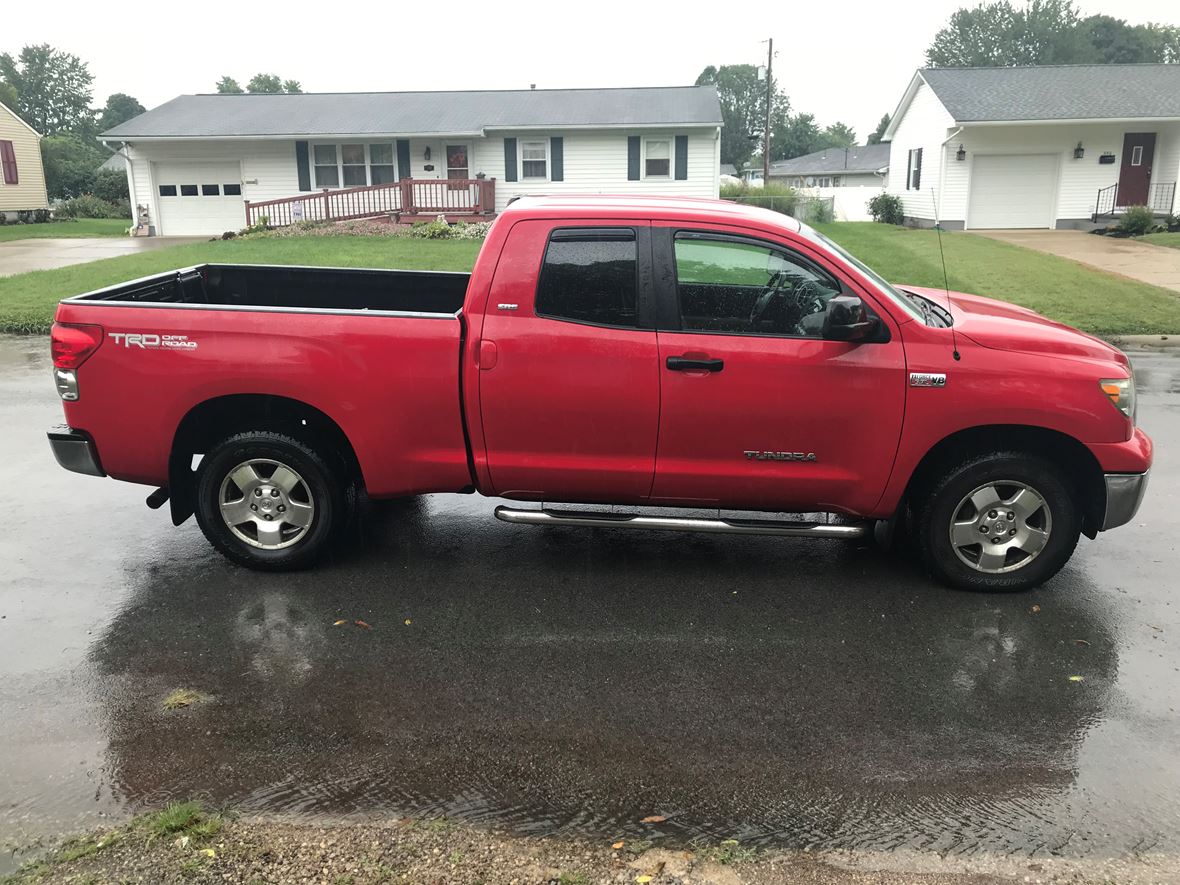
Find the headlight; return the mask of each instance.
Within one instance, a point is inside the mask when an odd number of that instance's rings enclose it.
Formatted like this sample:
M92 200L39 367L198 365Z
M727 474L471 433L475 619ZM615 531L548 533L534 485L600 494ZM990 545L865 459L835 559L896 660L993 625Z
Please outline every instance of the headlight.
M1134 380L1133 378L1109 379L1103 379L1099 381L1100 388L1110 401L1117 408L1134 423L1136 416L1136 398Z

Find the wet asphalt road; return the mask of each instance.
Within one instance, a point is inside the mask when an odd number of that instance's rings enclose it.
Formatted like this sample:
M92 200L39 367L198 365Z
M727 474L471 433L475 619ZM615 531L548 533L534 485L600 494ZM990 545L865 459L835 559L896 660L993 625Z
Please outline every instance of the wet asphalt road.
M196 797L244 809L332 816L442 814L528 833L637 834L679 841L701 835L791 846L1108 857L1133 852L1180 851L1180 498L1180 355L1136 354L1141 422L1157 441L1157 463L1145 505L1133 525L1081 545L1069 566L1042 590L1014 596L974 595L944 590L903 560L845 543L513 527L493 521L488 499L435 496L369 507L358 538L337 560L314 572L268 576L234 568L212 552L192 522L178 529L141 503L149 489L65 473L52 461L43 430L61 419L43 339L0 338L0 476L3 480L0 589L0 845L88 825L171 799ZM175 688L194 688L212 699L188 710L165 713L160 701ZM660 826L637 823L652 813L668 816Z

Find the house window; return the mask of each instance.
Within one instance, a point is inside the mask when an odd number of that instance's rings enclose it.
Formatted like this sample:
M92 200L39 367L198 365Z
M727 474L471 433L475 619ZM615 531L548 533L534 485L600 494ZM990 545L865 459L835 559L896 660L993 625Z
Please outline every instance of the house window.
M315 182L317 187L339 187L339 172L337 162L337 149L335 145L314 145Z
M367 178L365 152L364 144L346 144L341 146L342 178L344 187L366 186L368 182Z
M546 179L548 175L548 140L543 140L521 142L521 166L523 179Z
M177 196L177 189L176 185L159 185L159 195L162 197L173 197Z
M201 184L201 191L203 196L220 196L220 186L217 184Z
M645 145L644 178L651 178L661 177L665 178L670 176L670 142L666 139L647 139Z
M390 144L369 144L370 167L369 168L371 183L375 185L395 182L397 179L394 160L394 146Z
M15 185L19 183L19 178L13 143L11 140L0 140L0 166L2 166L3 180L4 184L11 185Z
M1135 145L1132 150L1131 163L1132 166L1142 166L1143 146L1139 145Z
M908 155L907 176L906 190L920 190L921 178L922 156L922 148L910 150Z
M223 195L228 196L240 196L242 193L241 185L237 183L223 185Z
M445 148L447 167L447 179L469 179L469 154L467 145L448 145Z
M198 186L195 184L182 184L180 187L180 196L198 196Z

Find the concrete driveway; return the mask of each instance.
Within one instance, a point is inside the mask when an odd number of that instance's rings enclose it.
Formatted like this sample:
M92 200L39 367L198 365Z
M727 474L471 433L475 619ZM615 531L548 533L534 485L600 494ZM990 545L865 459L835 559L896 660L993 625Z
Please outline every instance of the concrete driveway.
M31 239L0 242L0 276L13 275L29 271L50 269L107 258L204 241L207 237L155 237L151 238L113 237L109 238L57 238Z
M1057 230L973 230L972 233L1066 258L1100 269L1154 285L1180 292L1180 250L1145 244L1133 240L1093 235L1079 231Z

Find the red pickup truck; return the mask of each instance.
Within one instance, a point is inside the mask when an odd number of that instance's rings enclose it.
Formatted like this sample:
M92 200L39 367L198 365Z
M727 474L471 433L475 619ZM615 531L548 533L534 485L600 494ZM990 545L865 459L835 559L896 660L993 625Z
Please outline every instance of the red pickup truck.
M205 264L63 300L52 333L54 372L68 424L48 434L57 460L69 470L155 486L148 505L170 504L175 525L194 514L211 543L235 562L259 569L301 568L323 554L348 521L360 488L373 498L474 491L541 506L497 508L496 517L516 523L854 539L903 519L929 571L963 589L1018 590L1044 582L1064 566L1078 540L1132 520L1144 493L1152 457L1152 442L1135 424L1135 382L1123 352L1019 306L976 296L890 284L831 240L783 215L720 201L613 197L539 197L516 200L494 223L471 274ZM618 504L606 512L571 504Z

